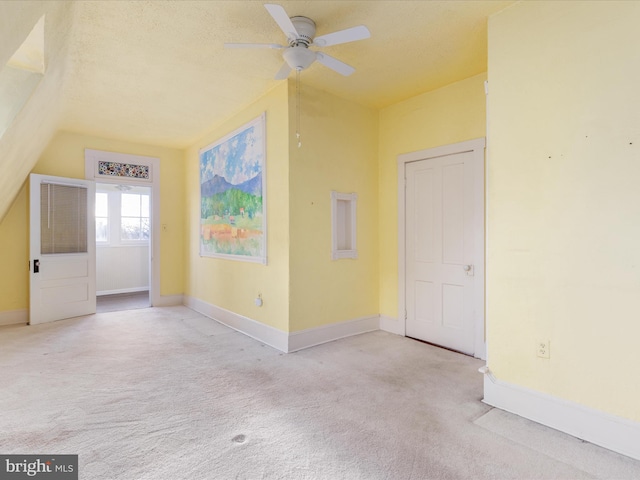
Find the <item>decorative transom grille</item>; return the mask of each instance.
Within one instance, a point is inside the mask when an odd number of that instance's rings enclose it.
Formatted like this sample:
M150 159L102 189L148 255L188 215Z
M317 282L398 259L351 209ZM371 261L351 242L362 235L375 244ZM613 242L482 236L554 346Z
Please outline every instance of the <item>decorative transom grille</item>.
M150 179L150 166L106 161L98 161L98 175L105 176L111 176L132 178L145 179Z

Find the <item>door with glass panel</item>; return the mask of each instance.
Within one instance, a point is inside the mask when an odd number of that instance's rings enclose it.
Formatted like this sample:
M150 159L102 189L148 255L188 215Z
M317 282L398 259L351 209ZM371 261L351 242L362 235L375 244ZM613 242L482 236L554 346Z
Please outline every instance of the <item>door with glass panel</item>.
M30 180L30 301L29 324L35 324L96 313L95 279L95 221L94 216L95 194L95 185L92 181L32 174Z

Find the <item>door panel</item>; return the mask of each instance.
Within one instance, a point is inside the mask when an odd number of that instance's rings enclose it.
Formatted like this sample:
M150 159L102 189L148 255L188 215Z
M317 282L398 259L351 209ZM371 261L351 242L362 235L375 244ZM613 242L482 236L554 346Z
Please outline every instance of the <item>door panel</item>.
M34 324L95 313L96 304L95 295L95 236L94 217L95 185L91 181L31 174L30 179L30 302L29 323Z
M419 281L419 280L415 282L415 315L417 323L428 324L432 324L434 321L434 286L433 282Z
M474 240L473 169L471 152L462 153L406 163L406 182L405 205L406 210L405 233L406 308L407 312L406 335L469 354L474 352L473 270Z
M61 256L61 258L48 258L46 269L40 270L41 280L47 280L49 281L88 277L89 272L89 267L88 262L85 258L80 259L75 257Z
M49 305L63 305L69 303L83 302L88 300L88 293L86 285L73 284L61 285L49 287L41 288L41 302Z
M464 254L464 164L443 165L442 174L442 234L443 242L442 247L444 263L461 265L463 262Z
M434 230L433 226L435 221L434 215L435 207L433 200L434 185L433 180L434 173L432 169L417 170L414 181L415 187L413 194L415 197L413 204L414 214L409 217L413 219L415 232L415 240L413 244L416 253L414 253L416 260L427 264L432 263L435 256L434 247Z
M446 283L442 285L442 302L443 308L442 323L444 327L456 329L462 329L464 325L463 316L464 294L464 287L459 285L451 285Z

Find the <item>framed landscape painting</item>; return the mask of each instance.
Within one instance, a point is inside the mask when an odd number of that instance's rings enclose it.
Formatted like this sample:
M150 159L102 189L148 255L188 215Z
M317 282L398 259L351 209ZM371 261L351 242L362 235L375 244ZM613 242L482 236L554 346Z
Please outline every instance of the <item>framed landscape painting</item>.
M216 142L201 149L199 154L201 203L200 224L200 256L218 257L266 264L266 247L265 158L266 154L265 141L265 113Z

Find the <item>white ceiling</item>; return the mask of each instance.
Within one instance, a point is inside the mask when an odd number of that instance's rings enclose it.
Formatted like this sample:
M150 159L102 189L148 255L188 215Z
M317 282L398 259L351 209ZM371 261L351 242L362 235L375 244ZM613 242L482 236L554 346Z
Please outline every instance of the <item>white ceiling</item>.
M262 1L179 1L80 1L73 4L72 28L69 34L69 74L64 93L65 108L61 128L92 135L177 148L189 147L209 130L261 96L277 84L273 77L282 64L281 50L224 49L224 42L286 43L284 35L265 9ZM487 59L487 17L513 3L509 1L381 1L273 1L282 5L290 16L301 15L312 18L317 23L317 36L365 23L372 35L371 39L325 48L325 52L355 67L356 71L351 77L344 77L316 63L301 74L301 82L368 106L379 108L485 71Z

